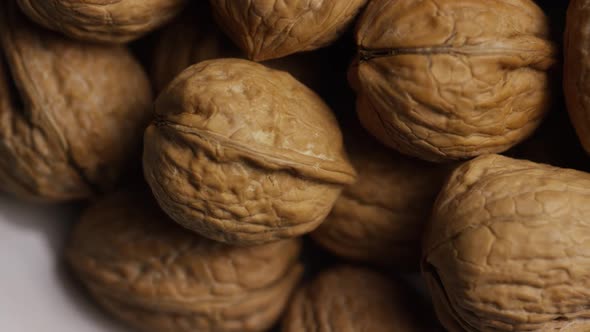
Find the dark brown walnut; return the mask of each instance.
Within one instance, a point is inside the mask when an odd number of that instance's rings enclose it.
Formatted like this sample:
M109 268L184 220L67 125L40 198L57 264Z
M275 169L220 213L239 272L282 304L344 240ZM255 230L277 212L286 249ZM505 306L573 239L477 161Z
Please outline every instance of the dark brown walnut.
M242 52L234 46L232 42L217 28L207 15L198 15L199 10L186 12L181 18L161 31L158 37L154 51L152 65L152 78L156 91L161 91L182 71L192 65L205 60L220 58L238 58L243 56ZM293 75L298 80L314 90L320 86L323 73L322 69L325 59L313 51L261 62L266 66L274 69L286 71ZM201 13L206 5L199 8Z
M28 15L31 19L47 28L61 32L71 37L88 41L111 43L123 43L136 39L168 22L180 12L187 0L16 0L24 13Z
M322 272L310 283L298 290L290 304L282 323L282 332L330 332L334 331L343 332L376 331L383 332L434 331L432 321L420 321L419 316L426 317L413 303L418 295L411 292L407 287L376 272L362 268L345 266L339 266Z
M62 201L85 198L113 187L121 173L133 157L140 158L142 132L151 118L150 107L152 100L147 77L139 65L125 48L90 45L66 39L53 33L34 27L23 18L12 1L0 3L0 185L3 190L25 198L50 201Z
M431 161L460 160L487 153L502 152L528 137L540 123L550 104L550 84L547 71L555 62L556 49L549 39L548 20L534 2L529 0L441 0L425 1L403 0L375 0L370 3L359 21L356 36L359 52L359 64L351 66L351 81L358 94L357 110L362 123L375 136L385 144L409 155Z
M360 134L354 137L347 146L351 161L358 173L358 179L355 184L348 186L336 202L329 216L311 235L314 240L330 251L345 258L387 266L405 269L419 269L421 241L425 225L429 218L434 201L442 185L448 170L442 167L400 155L384 147L380 143Z
M590 331L590 223L590 174L494 155L486 155L466 163L456 169L439 195L424 243L423 260L423 271L440 319L449 331L566 331Z
M368 0L296 0L290 1L268 0L246 0L242 1L226 0L210 0L215 16L220 25L241 49L245 51L252 60L259 61L282 57L290 54L317 49L326 45L337 39L343 29L350 23Z
M220 59L205 61L190 67L177 76L160 95L156 102L156 120L145 132L143 164L145 176L161 206L174 220L208 238L232 244L244 245L268 242L300 235L312 231L324 220L344 185L352 183L355 179L355 172L346 157L338 124L327 105L314 93L285 72L274 70L253 62L237 59Z
M590 50L590 1L584 0L570 0L567 15L564 52L564 88L567 106L571 120L577 132L579 138L586 152L590 153L590 60L587 55Z
M151 197L142 193L121 192L102 199L85 211L79 224L75 228L66 254L73 269L99 303L111 313L142 331L167 332L197 331L202 332L245 332L266 331L279 318L293 289L301 276L302 268L298 261L300 243L296 240L287 240L265 245L242 248L229 246L202 238L172 222L158 207Z

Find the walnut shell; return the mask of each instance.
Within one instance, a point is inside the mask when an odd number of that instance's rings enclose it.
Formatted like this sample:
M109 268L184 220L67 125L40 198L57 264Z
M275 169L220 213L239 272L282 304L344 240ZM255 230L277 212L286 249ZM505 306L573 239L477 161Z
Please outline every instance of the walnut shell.
M346 188L336 202L329 216L311 235L314 240L330 251L345 258L387 266L405 269L418 269L420 260L422 235L436 197L448 172L445 168L400 155L384 147L377 142L363 135L356 135L347 146L351 161L358 173L358 181Z
M390 0L375 0L370 3L359 21L356 36L360 57L358 65L353 65L350 77L358 95L357 111L363 125L385 144L409 155L431 161L460 160L483 154L504 151L528 137L540 123L550 104L550 86L547 71L555 62L556 47L549 41L548 20L534 2L529 0L442 0L438 1Z
M143 331L163 332L170 331L231 332L264 331L274 324L286 305L287 301L301 274L302 268L297 259L300 251L300 243L296 240L287 240L265 245L242 248L229 246L202 238L170 221L149 196L142 193L120 192L100 200L86 211L74 231L67 252L70 264L94 297L110 312L131 325Z
M412 293L404 286L395 282L376 272L362 268L345 266L340 266L324 271L311 282L297 291L282 322L282 332L329 332L333 331L344 332L371 331L388 332L429 331L425 324L419 321L415 306L411 305L417 295Z
M573 125L586 152L590 153L590 101L588 97L588 91L590 91L590 80L589 76L590 66L590 60L587 55L590 49L590 1L582 0L570 0L567 14L564 51L564 85L565 97L569 114Z
M145 176L161 206L172 218L184 226L212 239L228 243L245 245L268 242L299 235L312 231L324 220L344 185L352 183L356 175L345 154L338 124L327 105L315 94L287 73L270 69L251 61L235 59L221 59L202 62L183 71L162 93L156 101L156 122L146 129L144 144L144 170Z
M61 32L74 38L88 41L110 43L123 43L136 39L168 22L180 12L187 0L17 0L20 7L31 19L49 29Z
M350 23L368 0L297 0L289 1L267 0L249 0L245 1L225 0L210 0L215 16L220 25L241 49L245 51L252 60L259 61L282 57L293 53L312 50L322 47L337 39L343 29Z
M85 198L112 187L131 158L140 156L142 133L151 116L150 110L152 99L148 80L141 67L125 48L92 45L66 39L53 33L35 27L20 15L12 0L0 4L0 110L0 182L2 189L25 198L52 201L62 201Z
M449 331L586 331L590 330L590 239L590 226L587 219L590 214L590 174L496 155L486 155L466 163L455 170L441 192L435 205L432 220L425 238L423 256L423 271L440 318Z

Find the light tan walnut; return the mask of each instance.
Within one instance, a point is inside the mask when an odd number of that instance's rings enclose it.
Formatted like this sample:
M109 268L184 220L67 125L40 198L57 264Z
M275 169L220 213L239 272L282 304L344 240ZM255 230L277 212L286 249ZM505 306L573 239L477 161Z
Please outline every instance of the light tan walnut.
M417 295L412 292L404 285L376 272L362 268L346 266L338 266L322 272L316 278L296 292L294 297L290 304L282 323L282 332L357 332L361 331L390 332L419 332L436 331L434 321L415 304Z
M302 272L298 259L301 244L296 240L287 240L261 246L254 246L245 248L233 247L205 239L175 224L160 210L150 196L137 192L120 192L100 200L87 210L74 230L67 252L70 264L91 293L109 312L142 331L165 332L249 332L266 331L279 317Z
M485 155L466 163L455 170L441 192L435 205L431 223L425 237L423 255L423 274L426 279L439 316L449 331L463 332L538 331L553 331L572 332L590 331L590 174L494 155Z
M422 235L436 197L448 172L447 168L403 156L398 154L365 135L359 134L350 137L347 147L351 161L358 173L358 181L346 188L336 202L329 216L311 235L314 240L330 251L345 258L408 270L419 269Z
M343 29L350 23L367 0L285 0L210 0L216 18L220 25L241 49L245 51L252 60L259 61L282 57L293 53L312 50L325 46L335 40Z
M123 43L136 39L168 22L180 12L187 0L17 0L20 7L31 19L49 29L61 32L71 37L88 41L110 43Z
M3 190L24 198L51 201L63 201L86 198L110 189L133 157L139 158L142 134L151 117L150 111L152 99L148 80L141 67L125 48L92 45L70 40L33 26L19 12L12 0L0 3L0 185Z
M313 230L323 221L344 186L353 182L356 175L346 156L338 123L326 104L314 93L285 72L277 71L247 60L231 59L221 59L202 62L187 69L174 79L156 100L156 120L145 132L143 165L145 176L161 206L174 220L206 237L227 243L244 245L274 241L283 238L295 237Z
M487 153L503 152L527 137L536 129L550 105L550 81L547 71L555 62L556 50L549 38L549 25L546 17L532 0L430 0L426 1L404 0L373 0L359 20L356 36L359 53L358 64L351 66L351 83L357 91L358 99L357 111L364 126L385 144L409 155L431 161L461 160Z

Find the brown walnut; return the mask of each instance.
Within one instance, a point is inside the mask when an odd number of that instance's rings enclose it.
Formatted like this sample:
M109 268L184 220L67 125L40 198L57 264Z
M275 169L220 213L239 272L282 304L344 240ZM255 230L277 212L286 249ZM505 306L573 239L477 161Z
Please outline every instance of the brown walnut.
M249 332L264 331L274 324L285 307L288 299L302 272L298 259L301 244L296 240L286 240L265 245L242 248L229 246L202 238L172 222L158 207L151 197L142 193L120 192L100 200L86 211L74 231L67 252L69 261L76 273L99 303L111 313L142 331L169 332Z
M590 1L584 0L570 0L567 15L564 52L564 89L568 110L572 123L585 150L590 154L590 60L587 55L590 50Z
M184 6L187 0L17 0L20 7L31 19L49 29L61 32L71 37L88 41L112 43L124 43L138 38L170 21Z
M245 51L252 60L259 61L282 57L293 53L312 50L325 46L335 40L343 29L350 23L367 0L296 0L292 1L272 0L246 0L242 1L228 0L210 0L215 16L220 25L241 49Z
M125 48L92 45L66 39L51 32L37 28L20 15L12 0L0 4L0 184L3 190L25 198L52 201L62 201L85 198L112 187L132 156L139 157L142 133L150 118L150 105L152 101L148 79L140 66Z
M358 64L351 67L351 85L356 88L358 96L357 111L364 126L385 144L409 155L431 161L460 160L483 154L504 151L528 137L540 123L550 104L550 84L547 71L555 61L555 47L549 40L548 20L532 0L438 0L426 1L404 0L374 0L367 7L358 24L356 38L359 50Z
M590 223L590 174L496 155L488 155L479 157L457 168L441 191L434 208L432 219L425 237L423 255L423 274L427 281L439 317L449 331L465 332L512 331L590 331Z
M399 332L407 332L412 331L419 332L434 331L432 321L428 322L420 321L420 308L413 303L416 299L417 295L408 290L407 287L376 272L362 268L345 266L338 266L322 272L314 280L297 291L290 304L282 323L282 332L356 332L360 331Z
M300 235L312 231L324 220L344 185L352 183L355 178L355 172L346 157L338 124L327 105L314 93L287 73L270 69L254 62L236 59L208 60L190 67L177 76L160 95L156 102L156 121L145 131L143 168L145 176L161 206L174 220L206 237L227 243L243 245L268 242Z
M448 172L445 168L400 155L384 147L376 141L362 134L352 136L346 146L352 163L358 174L357 181L344 189L326 220L311 234L312 238L321 245L337 255L350 259L405 269L419 269L422 235L436 197Z

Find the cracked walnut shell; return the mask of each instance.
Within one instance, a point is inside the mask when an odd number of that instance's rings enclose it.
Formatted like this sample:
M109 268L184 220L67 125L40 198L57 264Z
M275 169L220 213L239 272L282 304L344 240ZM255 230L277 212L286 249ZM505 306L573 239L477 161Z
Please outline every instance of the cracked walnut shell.
M144 144L144 171L146 179L164 211L182 225L214 240L243 245L268 242L300 235L312 231L324 220L344 185L352 183L357 175L345 156L339 125L327 105L314 93L287 73L270 69L251 61L235 59L221 59L202 62L183 71L162 93L156 101L156 121L146 130Z
M0 140L0 183L3 190L25 198L50 201L62 201L85 198L110 189L133 156L140 157L142 133L151 117L150 106L152 99L148 80L140 65L125 48L93 45L67 39L61 36L34 26L20 14L12 0L0 4Z
M440 319L449 331L459 332L540 331L590 331L590 223L590 174L496 155L480 156L455 170L438 197L424 243L423 258L423 271Z
M73 38L96 42L115 43L123 43L136 39L168 22L180 12L187 0L17 0L21 10L34 21L49 29L61 32Z
M359 62L351 67L351 83L357 91L357 111L364 126L383 143L409 155L431 161L460 160L483 154L505 151L526 138L537 128L550 105L550 84L547 71L555 63L556 49L550 41L548 19L532 0L438 0L426 1L404 0L373 0L367 7L358 24L356 38L359 51Z
M343 29L350 23L367 0L293 0L289 1L279 0L210 0L215 16L220 25L241 49L245 51L252 60L259 61L282 57L298 52L313 50L324 46L337 39Z
M282 332L329 332L333 331L344 332L372 331L387 332L416 332L435 331L428 322L420 321L420 316L425 316L418 306L413 303L418 295L409 291L407 287L376 272L362 268L346 266L338 266L322 272L313 280L296 292L290 304L282 323Z
M311 235L314 240L333 253L349 259L405 269L418 269L420 260L421 244L422 235L436 197L448 172L445 168L400 155L384 147L376 141L363 135L354 135L347 146L350 159L358 174L357 181L344 189L327 218Z
M248 332L265 331L274 324L285 307L288 299L302 272L302 268L298 261L300 242L292 239L259 246L233 247L202 238L170 221L151 198L143 193L119 192L101 200L87 210L74 230L67 252L70 264L91 293L104 308L130 325L142 331L165 332Z

